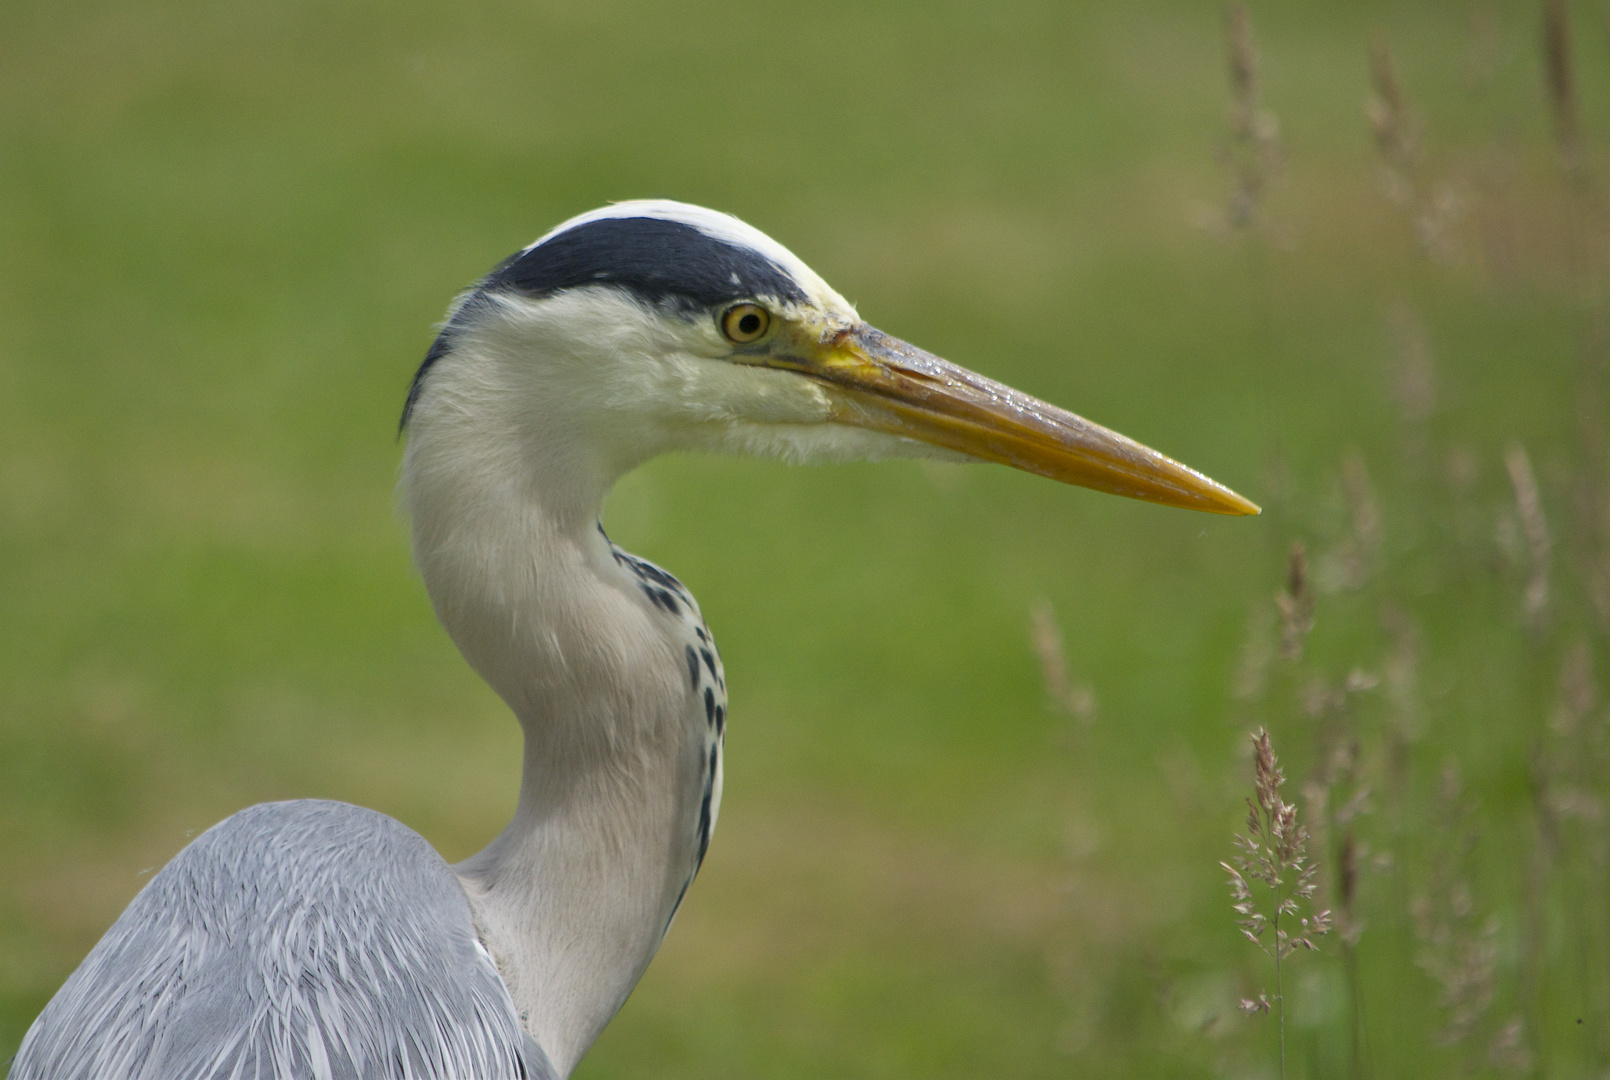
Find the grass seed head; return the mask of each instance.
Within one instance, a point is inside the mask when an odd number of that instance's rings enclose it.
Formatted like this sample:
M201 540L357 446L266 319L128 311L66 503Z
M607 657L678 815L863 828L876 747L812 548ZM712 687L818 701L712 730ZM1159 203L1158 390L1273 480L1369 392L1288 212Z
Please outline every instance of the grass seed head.
M1384 39L1377 38L1370 46L1371 73L1374 94L1365 109L1378 150L1386 167L1396 173L1398 182L1407 185L1420 164L1420 123L1410 107L1402 90L1394 59L1389 46ZM1389 184L1388 195L1393 195L1393 188Z
M1292 545L1288 562L1287 583L1284 589L1276 594L1276 604L1281 616L1281 656L1289 660L1296 660L1302 656L1305 639L1314 627L1315 600L1309 575L1306 547L1299 541Z
M1253 733L1254 795L1247 799L1246 833L1234 837L1238 853L1230 863L1220 863L1228 874L1233 909L1243 935L1279 961L1297 949L1314 950L1314 939L1331 931L1329 911L1302 913L1315 894L1318 866L1307 858L1308 835L1298 818L1297 806L1285 803L1280 793L1286 779L1266 728ZM1269 893L1266 910L1251 885L1259 882ZM1274 931L1268 944L1264 939L1269 930ZM1290 929L1294 919L1298 930Z
M1075 680L1068 669L1063 635L1049 600L1041 599L1031 607L1030 618L1031 642L1040 666L1049 706L1056 711L1065 713L1087 726L1095 720L1098 702L1090 685Z
M1523 609L1527 624L1533 631L1540 629L1547 613L1549 594L1549 576L1552 541L1544 514L1539 490L1529 457L1523 445L1516 441L1506 450L1505 461L1515 494L1516 512L1525 540L1529 568L1528 579L1524 594Z
M1250 19L1244 3L1232 2L1226 10L1228 72L1232 98L1231 143L1227 153L1235 173L1235 183L1227 213L1228 224L1237 228L1251 228L1261 223L1263 205L1269 185L1282 160L1278 119L1262 107L1258 52L1253 37Z

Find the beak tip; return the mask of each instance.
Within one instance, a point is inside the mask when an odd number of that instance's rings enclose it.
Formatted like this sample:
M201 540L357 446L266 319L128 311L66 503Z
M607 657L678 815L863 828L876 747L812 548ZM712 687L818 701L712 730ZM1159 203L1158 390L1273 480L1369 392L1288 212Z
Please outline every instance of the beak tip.
M1226 490L1226 508L1223 512L1235 516L1261 516L1262 510L1260 506L1232 491Z

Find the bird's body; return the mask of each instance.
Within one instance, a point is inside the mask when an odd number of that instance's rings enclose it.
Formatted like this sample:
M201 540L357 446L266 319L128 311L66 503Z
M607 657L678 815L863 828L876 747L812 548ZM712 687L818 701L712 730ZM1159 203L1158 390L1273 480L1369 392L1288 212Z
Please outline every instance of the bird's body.
M406 826L353 806L307 801L252 807L207 832L154 877L28 1031L11 1078L326 1077L565 1077L622 1003L655 953L704 855L719 810L727 698L720 660L694 600L673 576L614 547L599 524L604 499L618 477L654 455L679 449L754 454L806 461L909 455L982 458L1152 501L1237 514L1255 509L1238 496L1140 445L880 334L788 250L734 218L675 202L624 203L571 220L508 260L458 299L408 394L404 486L419 567L439 618L468 661L510 707L525 731L520 802L508 827L482 852L451 868Z
M72 1080L146 1076L185 1080L220 1077L272 1080L283 1077L552 1077L543 1053L522 1031L512 1002L489 955L476 939L465 895L451 869L420 836L383 814L341 803L304 800L249 807L204 833L154 877L47 1006L15 1074Z

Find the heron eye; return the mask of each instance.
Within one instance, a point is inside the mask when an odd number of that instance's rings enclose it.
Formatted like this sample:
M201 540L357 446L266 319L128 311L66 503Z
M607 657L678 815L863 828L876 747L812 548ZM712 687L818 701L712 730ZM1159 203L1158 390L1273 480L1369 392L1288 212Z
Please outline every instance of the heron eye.
M721 318L721 327L724 334L729 340L737 344L749 344L764 336L769 328L771 317L768 311L755 304L744 303L736 305L726 311Z

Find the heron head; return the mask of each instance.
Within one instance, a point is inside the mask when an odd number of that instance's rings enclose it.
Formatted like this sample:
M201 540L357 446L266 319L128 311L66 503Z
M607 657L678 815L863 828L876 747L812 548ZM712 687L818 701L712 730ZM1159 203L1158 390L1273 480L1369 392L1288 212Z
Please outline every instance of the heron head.
M507 260L459 298L413 382L402 422L416 437L427 413L431 423L492 423L530 455L570 455L581 445L614 475L660 452L687 449L750 453L807 461L898 456L930 456L999 462L1058 480L1154 502L1226 514L1258 513L1256 505L1195 471L1117 433L906 344L864 323L849 303L787 249L736 218L687 204L656 200L620 203L571 219Z

